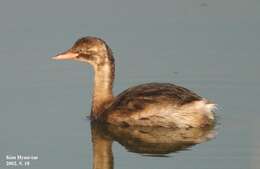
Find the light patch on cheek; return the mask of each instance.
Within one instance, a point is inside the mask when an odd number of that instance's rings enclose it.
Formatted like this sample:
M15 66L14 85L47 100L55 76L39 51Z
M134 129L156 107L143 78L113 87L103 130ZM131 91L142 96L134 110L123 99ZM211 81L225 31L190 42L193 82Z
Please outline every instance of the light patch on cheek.
M98 52L98 47L96 45L95 47L89 48L88 51L94 52Z
M100 64L102 63L102 59L98 56L96 56L96 58L95 63L99 65Z
M105 45L96 45L92 47L87 50L91 52L100 53L98 54L106 52L106 48Z

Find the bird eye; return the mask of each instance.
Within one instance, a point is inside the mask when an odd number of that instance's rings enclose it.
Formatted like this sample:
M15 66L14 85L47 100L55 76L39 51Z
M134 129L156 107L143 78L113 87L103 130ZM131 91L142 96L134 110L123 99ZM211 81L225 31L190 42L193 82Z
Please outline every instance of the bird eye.
M78 52L82 53L83 51L83 49L78 49Z

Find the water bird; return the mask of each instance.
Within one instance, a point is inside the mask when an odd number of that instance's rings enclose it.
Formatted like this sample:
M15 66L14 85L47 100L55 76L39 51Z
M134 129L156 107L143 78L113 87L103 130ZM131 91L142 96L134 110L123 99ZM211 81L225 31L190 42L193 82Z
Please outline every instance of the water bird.
M100 38L96 37L89 36L78 39L70 49L53 57L56 60L73 60L78 61L92 65L94 72L94 86L92 99L91 116L91 121L100 121L111 124L121 126L144 126L174 128L197 128L213 125L215 120L213 109L214 111L216 104L200 96L194 92L181 86L169 83L148 83L135 86L128 88L117 96L114 96L112 91L114 78L115 78L115 63L112 51L106 42Z

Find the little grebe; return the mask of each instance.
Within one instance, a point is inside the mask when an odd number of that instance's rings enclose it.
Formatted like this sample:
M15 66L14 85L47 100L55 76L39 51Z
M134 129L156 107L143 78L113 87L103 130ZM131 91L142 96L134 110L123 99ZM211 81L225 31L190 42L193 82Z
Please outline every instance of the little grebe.
M94 79L94 88L92 101L91 116L91 120L98 120L116 125L133 126L149 126L172 127L182 128L195 127L203 127L213 125L214 121L214 116L213 109L215 108L215 104L203 98L191 91L183 87L167 83L148 83L129 88L114 98L112 91L115 71L114 59L110 47L102 39L94 37L83 37L75 42L72 48L63 53L57 55L52 59L59 60L75 60L91 64L93 66L95 74Z

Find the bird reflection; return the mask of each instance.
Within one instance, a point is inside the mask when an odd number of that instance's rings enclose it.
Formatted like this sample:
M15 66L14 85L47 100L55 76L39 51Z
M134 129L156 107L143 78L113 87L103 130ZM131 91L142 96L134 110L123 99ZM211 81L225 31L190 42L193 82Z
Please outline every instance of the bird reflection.
M113 169L113 159L112 144L114 140L125 147L128 151L148 156L166 156L170 153L174 153L179 151L184 150L192 146L209 140L215 137L214 126L206 128L200 128L178 129L167 128L157 127L125 127L112 125L101 123L92 122L91 127L92 138L93 148L93 169Z

